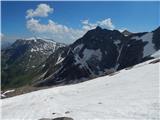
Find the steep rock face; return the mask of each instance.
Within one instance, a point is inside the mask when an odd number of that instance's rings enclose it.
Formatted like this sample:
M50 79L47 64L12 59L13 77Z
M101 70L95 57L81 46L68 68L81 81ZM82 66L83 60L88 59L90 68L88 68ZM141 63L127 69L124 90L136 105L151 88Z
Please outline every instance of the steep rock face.
M154 46L156 50L159 50L160 48L160 27L157 28L157 29L153 31L154 35L153 33L153 38L152 42L153 42L155 46Z
M42 64L47 58L50 55L56 50L63 45L60 44L52 41L46 41L42 39L38 38L39 39L34 38L30 39L20 39L18 40L9 47L8 48L1 51L2 53L2 89L5 85L6 89L8 87L15 87L20 86L24 84L29 83L35 76L35 69L37 72L37 67L44 67L44 65Z
M97 28L89 31L81 38L76 41L67 48L65 52L66 53L63 57L63 61L59 63L57 68L53 70L53 67L48 69L44 78L35 85L37 86L41 86L63 84L68 84L80 82L84 81L84 80L93 78L97 76L110 73L139 63L145 60L150 59L151 59L150 55L154 53L158 49L159 45L157 45L158 41L160 41L159 30L159 28L156 30L152 32L136 33L126 36L118 31L116 30L111 30L101 29L100 27L97 27Z

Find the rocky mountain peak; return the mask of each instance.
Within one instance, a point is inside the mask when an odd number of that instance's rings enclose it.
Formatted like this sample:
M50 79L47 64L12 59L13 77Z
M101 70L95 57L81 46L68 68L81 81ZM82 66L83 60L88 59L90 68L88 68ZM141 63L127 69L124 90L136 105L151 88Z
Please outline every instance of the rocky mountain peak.
M148 59L152 58L148 56L149 50L156 51L151 43L146 41L152 41L152 39L159 40L159 35L158 37L156 32L156 34L146 33L137 33L135 34L128 31L124 31L124 33L122 33L116 30L111 30L103 29L98 26L98 27L87 32L83 37L79 39L69 46L69 48L67 54L62 57L61 55L59 58L64 60L58 64L59 66L57 70L53 69L57 67L57 65L49 69L44 79L46 80L42 81L44 80L37 82L37 86L53 85L62 84L68 84L80 82L89 79L93 78L97 76L105 74L109 74L118 70L128 67L132 66L141 62ZM156 38L151 36L157 36ZM127 35L131 34L131 36ZM54 60L49 60L52 61Z
M94 29L98 30L102 30L103 29L99 26L98 26Z
M133 33L127 30L125 30L121 33L124 34L126 36L128 36L132 34L133 34Z
M160 26L153 31L156 32L154 31L160 32Z

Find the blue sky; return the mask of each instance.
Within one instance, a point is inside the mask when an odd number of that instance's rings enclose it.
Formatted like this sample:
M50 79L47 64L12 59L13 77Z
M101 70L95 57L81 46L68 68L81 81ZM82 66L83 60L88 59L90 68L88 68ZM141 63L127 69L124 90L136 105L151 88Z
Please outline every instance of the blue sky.
M2 29L1 31L4 36L8 36L21 37L29 37L34 35L39 36L43 36L51 38L61 42L70 43L76 39L81 36L88 30L95 27L97 25L101 25L108 29L127 29L133 32L150 31L160 26L160 24L158 16L160 16L160 2L102 2L64 2L60 1L60 2L56 1L44 2L43 1L37 2L32 1L24 2L25 1L18 2L14 1L10 2L2 2L1 6L2 16L2 21L1 25ZM26 18L27 14L26 11L30 9L34 11L40 4L47 5L51 11L47 13L47 16L39 16L37 15ZM67 30L69 33L63 33ZM88 26L93 26L89 29ZM49 20L52 22L49 24ZM37 23L35 26L35 22ZM87 29L83 29L87 27Z

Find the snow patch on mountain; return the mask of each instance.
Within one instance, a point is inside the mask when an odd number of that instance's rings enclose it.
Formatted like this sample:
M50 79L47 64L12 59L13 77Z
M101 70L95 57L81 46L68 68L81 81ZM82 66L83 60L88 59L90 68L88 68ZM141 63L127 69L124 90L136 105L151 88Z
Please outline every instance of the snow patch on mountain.
M119 40L115 40L114 43L116 45L120 44L122 42Z
M75 65L79 65L79 68L83 68L88 70L92 76L93 75L95 74L93 72L88 65L88 63L84 60L86 59L79 58L81 57L77 54L74 55L75 61Z
M83 47L85 45L81 44L77 46L73 49L74 53L76 53L80 51Z
M58 58L58 59L55 65L59 64L60 63L65 59L60 55Z
M148 43L144 48L144 55L142 56L146 56L150 55L155 52L154 45L152 42L153 33L151 32L149 33L148 33L141 37L142 40L148 42Z
M160 50L157 51L153 54L150 56L156 58L160 58Z
M29 38L24 38L24 40L26 40L30 41L34 40L34 42L37 42L37 40L42 40L46 42L51 42L55 44L58 43L54 41L54 40L40 37L31 37Z
M29 43L31 44L30 49L31 52L40 52L46 54L50 54L54 52L54 51L60 47L62 46L60 44L56 44L52 42L43 41L42 39L40 42L38 38L35 43L36 44L33 44Z
M146 42L148 43L144 46L144 50L143 57L149 56L150 55L156 51L154 47L154 43L152 43L153 33L154 32L151 32L147 33L144 35L140 37L136 36L132 37L132 39L141 40L145 42Z
M84 68L88 70L93 77L94 75L94 74L90 67L89 67L87 62L93 58L99 61L101 61L102 57L102 53L100 49L95 50L89 49L84 49L83 53L83 57L82 58L78 55L80 54L76 54L74 55L75 59L75 65L79 65L80 68Z
M35 37L31 37L29 38L24 39L27 40L34 40L35 43L37 41Z
M6 96L6 94L11 93L15 91L13 88L12 90L8 90L4 92L1 92L1 98L5 98Z
M31 48L31 52L34 52L39 51L39 50Z
M89 49L85 49L83 52L83 58L81 58L85 61L86 61L90 60L93 56L94 57L98 60L101 61L102 57L102 53L100 49L94 50Z

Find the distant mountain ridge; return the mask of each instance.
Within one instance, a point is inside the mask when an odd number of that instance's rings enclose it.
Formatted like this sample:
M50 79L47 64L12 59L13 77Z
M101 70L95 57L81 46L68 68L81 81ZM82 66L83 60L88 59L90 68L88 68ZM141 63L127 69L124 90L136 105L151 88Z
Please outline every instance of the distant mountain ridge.
M135 33L127 34L130 32L122 33L117 30L111 30L103 29L100 27L98 27L89 31L83 36L77 40L73 44L65 45L60 43L52 42L48 42L47 40L35 39L21 40L17 40L9 49L2 51L2 86L9 88L22 86L27 84L37 86L35 87L46 86L63 85L68 84L72 84L81 82L103 75L109 74L121 69L129 67L137 64L149 59L153 58L152 54L156 53L160 48L160 26L156 30L149 32ZM25 76L21 76L21 74L25 74ZM31 57L33 59L28 59Z
M52 41L46 40L40 38L36 38L32 37L34 38L24 39L19 39L14 42L11 46L3 50L1 50L2 56L2 88L7 86L14 87L14 85L20 86L27 83L32 80L35 76L35 69L39 68L44 67L43 63L48 57L50 55L56 50L60 47L64 46L64 44L57 43ZM29 79L31 80L26 80Z

